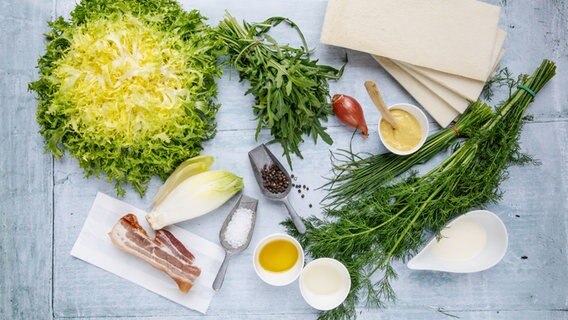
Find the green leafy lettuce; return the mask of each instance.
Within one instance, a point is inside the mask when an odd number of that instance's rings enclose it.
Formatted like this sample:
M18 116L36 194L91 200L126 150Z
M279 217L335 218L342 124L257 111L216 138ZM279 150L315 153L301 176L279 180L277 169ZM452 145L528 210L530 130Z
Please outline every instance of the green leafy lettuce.
M87 176L104 174L110 183L114 181L118 195L124 195L123 184L131 184L140 195L144 194L148 182L154 174L164 179L184 160L199 154L203 141L213 137L216 130L214 120L219 105L215 103L216 89L214 78L222 74L216 59L223 54L223 45L198 11L185 12L174 0L83 0L74 8L68 21L61 17L49 23L51 29L46 35L48 40L46 52L39 60L40 79L28 85L38 96L37 120L46 143L46 149L60 158L66 149L77 160Z

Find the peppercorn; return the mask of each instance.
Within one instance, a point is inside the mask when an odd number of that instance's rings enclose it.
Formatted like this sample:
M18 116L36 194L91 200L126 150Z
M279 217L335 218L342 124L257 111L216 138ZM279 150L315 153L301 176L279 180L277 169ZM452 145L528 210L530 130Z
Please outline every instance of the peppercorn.
M261 176L263 181L263 185L269 192L274 193L281 193L287 190L288 186L290 185L289 181L284 172L281 171L275 164L269 166L267 165L264 166L261 171Z

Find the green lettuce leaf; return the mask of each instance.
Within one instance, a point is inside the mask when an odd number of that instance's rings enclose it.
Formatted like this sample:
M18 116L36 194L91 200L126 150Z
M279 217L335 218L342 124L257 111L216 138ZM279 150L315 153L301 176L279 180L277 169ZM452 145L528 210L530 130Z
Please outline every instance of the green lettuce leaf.
M45 54L38 61L40 78L28 87L37 94L38 101L37 120L48 151L58 158L67 150L72 157L76 158L87 176L104 174L109 182L114 182L118 195L124 195L123 184L131 184L142 197L151 178L155 175L165 179L183 160L198 155L202 149L202 142L213 137L216 129L214 120L219 106L215 101L216 93L215 78L222 74L216 60L224 53L223 44L212 29L204 23L204 17L196 10L185 12L177 2L169 0L83 0L74 8L68 21L61 17L49 22L50 30L46 35L48 41Z

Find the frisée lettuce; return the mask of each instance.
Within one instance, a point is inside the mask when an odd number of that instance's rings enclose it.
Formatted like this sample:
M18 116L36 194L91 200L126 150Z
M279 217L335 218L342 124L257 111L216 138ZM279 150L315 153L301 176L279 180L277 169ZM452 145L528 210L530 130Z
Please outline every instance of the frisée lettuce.
M223 45L198 11L185 12L177 2L169 0L120 1L104 0L83 0L74 9L69 20L59 18L49 23L51 29L46 35L48 39L46 54L39 59L40 78L29 86L38 96L37 120L48 150L60 158L66 150L79 161L87 176L104 174L108 181L114 182L118 195L124 195L124 184L131 184L140 195L144 194L148 182L154 174L164 179L184 160L198 155L202 147L202 142L213 137L215 133L215 116L219 106L215 103L216 89L214 79L222 73L216 61L223 52Z

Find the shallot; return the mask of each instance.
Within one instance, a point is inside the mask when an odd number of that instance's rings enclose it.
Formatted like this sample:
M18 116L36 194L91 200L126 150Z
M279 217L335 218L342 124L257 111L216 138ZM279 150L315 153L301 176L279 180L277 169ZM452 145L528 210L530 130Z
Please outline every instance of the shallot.
M357 100L352 97L342 94L337 94L332 97L332 101L333 111L337 118L344 124L354 128L359 129L364 137L368 137L368 130L363 111L361 106Z

